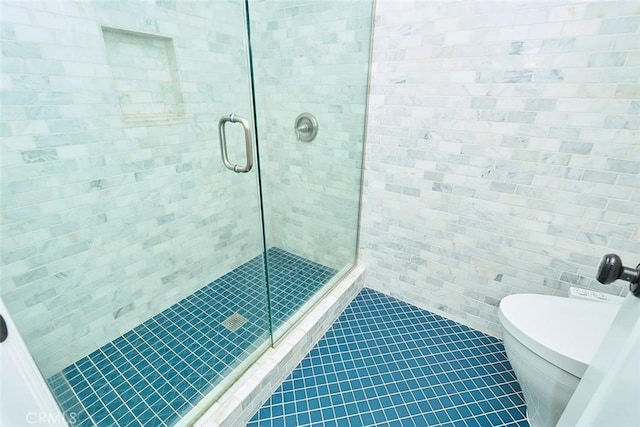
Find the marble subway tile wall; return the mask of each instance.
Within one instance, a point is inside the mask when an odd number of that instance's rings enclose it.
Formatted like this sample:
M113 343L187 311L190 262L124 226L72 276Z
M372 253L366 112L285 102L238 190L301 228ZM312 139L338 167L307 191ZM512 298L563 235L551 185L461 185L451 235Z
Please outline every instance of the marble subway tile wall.
M276 246L337 269L354 262L357 235L368 72L372 18L372 3L368 1L331 1L313 2L297 0L250 2L259 133L263 178L263 189L269 246ZM312 142L297 141L293 126L296 116L307 111L318 119L319 133Z
M626 284L603 286L593 280L601 255L617 252L628 265L635 266L640 259L640 2L480 2L403 1L379 0L377 6L365 171L360 260L367 268L367 285L499 336L497 306L502 296L526 292L562 295L573 285L616 294L626 295Z
M80 358L262 251L255 174L236 174L225 169L220 160L216 121L224 114L236 113L250 117L251 111L245 51L242 2L140 2L6 1L1 6L2 70L1 213L2 296L45 377ZM229 129L231 157L242 156L242 135L238 129Z

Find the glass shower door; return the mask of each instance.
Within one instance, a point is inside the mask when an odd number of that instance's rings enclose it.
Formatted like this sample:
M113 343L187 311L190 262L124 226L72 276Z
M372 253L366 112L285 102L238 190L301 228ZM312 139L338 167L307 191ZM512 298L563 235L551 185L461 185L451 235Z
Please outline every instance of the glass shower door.
M1 296L45 379L73 425L171 425L238 375L240 365L249 363L261 348L270 345L260 204L256 168L243 172L256 144L247 147L245 131L237 117L253 118L243 1L214 2L160 1L95 2L75 1L45 2L2 1L2 189ZM226 168L221 155L220 134L225 136L224 152L233 171ZM221 117L229 119L220 130Z

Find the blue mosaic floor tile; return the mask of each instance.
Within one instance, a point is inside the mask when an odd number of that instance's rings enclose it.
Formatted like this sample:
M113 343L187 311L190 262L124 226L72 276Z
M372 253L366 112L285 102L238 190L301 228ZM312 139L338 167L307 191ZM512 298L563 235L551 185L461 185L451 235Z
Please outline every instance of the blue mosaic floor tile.
M171 426L206 394L244 357L268 339L268 318L262 256L258 256L228 273L145 322L48 379L52 391L71 426ZM273 325L275 329L281 325L332 277L336 271L280 249L271 247L267 252ZM225 327L225 321L237 313L244 322L232 325L238 329Z
M265 426L350 426L528 426L525 415L525 405L521 391L500 340L375 291L365 288L344 311L325 335L301 362L248 423L248 427Z

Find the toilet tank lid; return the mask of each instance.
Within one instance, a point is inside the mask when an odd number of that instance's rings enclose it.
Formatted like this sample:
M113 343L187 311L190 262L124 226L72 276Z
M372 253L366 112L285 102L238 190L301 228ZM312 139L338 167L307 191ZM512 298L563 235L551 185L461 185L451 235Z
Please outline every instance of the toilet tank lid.
M581 378L610 326L620 306L585 300L578 300L555 296L531 294L517 294L504 297L500 303L499 316L503 327L520 342L541 357L570 373Z

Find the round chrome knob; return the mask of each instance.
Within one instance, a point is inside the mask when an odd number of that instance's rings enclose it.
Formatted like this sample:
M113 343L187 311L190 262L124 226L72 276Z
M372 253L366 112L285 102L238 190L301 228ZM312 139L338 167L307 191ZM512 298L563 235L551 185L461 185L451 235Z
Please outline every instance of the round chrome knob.
M318 130L318 123L315 117L310 113L301 113L296 119L294 123L294 128L296 135L297 140L305 142L309 142L313 140L317 136Z

